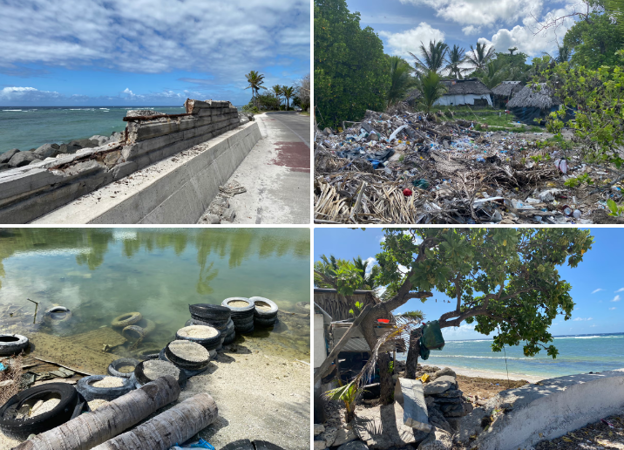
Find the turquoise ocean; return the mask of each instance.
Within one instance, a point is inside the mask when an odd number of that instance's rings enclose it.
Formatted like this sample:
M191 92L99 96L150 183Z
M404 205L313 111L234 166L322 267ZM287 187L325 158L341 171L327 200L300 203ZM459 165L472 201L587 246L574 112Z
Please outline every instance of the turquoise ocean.
M16 147L23 151L33 149L47 143L67 143L72 140L88 138L94 135L110 136L114 132L124 130L126 123L122 120L128 110L135 109L152 109L169 114L180 114L185 112L184 107L157 106L113 107L79 107L75 106L65 107L0 107L0 154Z
M517 374L536 376L547 378L590 372L598 372L624 368L624 333L614 334L597 334L555 337L553 344L560 352L556 359L549 357L544 350L534 357L524 357L522 345L515 347L506 347L504 352L493 352L491 348L492 340L467 340L447 341L445 347L440 351L432 351L429 360L419 362L442 367L445 366L502 373L507 372ZM402 354L403 360L407 354Z

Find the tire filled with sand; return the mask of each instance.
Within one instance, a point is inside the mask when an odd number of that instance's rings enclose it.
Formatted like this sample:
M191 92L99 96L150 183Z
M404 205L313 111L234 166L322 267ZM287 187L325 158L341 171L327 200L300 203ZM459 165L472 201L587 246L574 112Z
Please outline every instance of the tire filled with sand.
M178 382L180 379L180 370L173 364L169 362L155 359L142 362L135 371L135 375L140 382L144 384L150 382L167 375L174 377Z
M210 356L208 350L198 343L186 340L173 340L166 348L166 357L177 366L189 370L201 370L207 367L210 361Z

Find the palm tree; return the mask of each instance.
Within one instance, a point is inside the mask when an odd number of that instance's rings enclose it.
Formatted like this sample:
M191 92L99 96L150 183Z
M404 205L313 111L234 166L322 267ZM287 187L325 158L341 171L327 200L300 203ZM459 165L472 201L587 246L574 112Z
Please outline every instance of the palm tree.
M491 89L495 87L499 84L506 79L509 72L504 69L500 67L496 60L489 62L485 68L481 71L481 75L478 77L487 87Z
M281 103L281 96L283 95L282 86L278 85L274 85L272 88L273 91L275 95L278 100L278 110Z
M448 45L443 42L436 42L435 40L429 42L429 49L421 42L420 50L423 55L423 59L422 60L412 53L409 54L416 59L415 67L418 72L426 72L431 71L438 73L443 67L446 54L448 50Z
M387 94L387 105L388 107L403 99L407 91L413 83L413 80L409 73L413 70L405 60L398 56L389 56L390 68L390 72L391 84Z
M293 87L283 86L282 89L282 94L286 99L286 109L288 112L289 108L289 101L294 95L294 89Z
M556 56L553 56L546 52L543 52L543 54L548 56L556 63L554 64L559 64L570 61L572 56L572 50L569 46L564 43L560 46L558 42L557 43L558 52Z
M448 51L448 55L446 59L447 64L446 69L448 69L451 75L458 79L463 79L463 73L469 70L461 67L461 64L465 62L466 58L465 53L465 49L461 48L457 45L454 45L453 48Z
M255 106L257 106L257 102L256 100L260 89L267 89L263 85L264 79L264 75L252 70L253 71L245 75L250 86L244 89L250 89L251 87L252 93L252 98L254 101Z
M440 75L433 71L430 71L424 74L420 74L417 80L418 89L421 95L418 100L419 105L424 108L425 112L429 113L433 107L436 101L442 97L447 92L447 88L443 84Z
M467 54L467 61L472 65L475 70L483 70L490 61L494 58L495 54L495 50L493 46L491 46L488 48L486 44L477 43L476 50L471 44L471 53Z

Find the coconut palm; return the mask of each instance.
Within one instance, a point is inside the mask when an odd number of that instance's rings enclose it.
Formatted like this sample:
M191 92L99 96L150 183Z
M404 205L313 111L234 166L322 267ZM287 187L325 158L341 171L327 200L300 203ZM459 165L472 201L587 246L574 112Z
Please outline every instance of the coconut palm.
M282 95L285 97L286 101L286 109L288 112L289 108L289 101L294 95L294 87L282 86Z
M282 86L278 85L274 85L272 88L274 94L278 100L278 108L279 110L279 105L281 105L281 97L283 94L283 90Z
M429 71L424 74L420 74L417 79L417 87L421 95L417 100L419 105L428 113L431 111L436 101L442 97L447 91L447 89L442 82L440 75L433 71Z
M413 83L413 78L410 76L411 68L405 60L398 56L389 56L390 68L390 75L391 83L387 95L387 105L388 107L396 103L404 98L407 91Z
M493 46L487 47L486 44L477 43L476 50L471 44L471 52L467 54L467 61L472 65L475 70L483 70L487 65L495 56L495 50Z
M251 72L245 75L250 86L244 89L252 89L252 97L257 107L256 99L260 89L267 89L263 86L264 80L264 75L252 70Z
M449 49L446 59L447 64L446 69L448 69L451 75L458 79L463 79L463 73L469 70L460 66L466 61L465 49L461 48L457 45L454 45L452 49Z
M423 56L422 60L412 53L409 54L416 59L415 66L417 71L422 73L430 71L437 73L444 68L445 57L448 50L448 45L442 41L438 42L434 40L429 42L429 47L427 48L421 41L420 50Z
M543 54L549 56L553 60L555 64L559 64L570 61L572 56L572 48L564 43L561 45L557 42L558 51L556 56L551 55L547 52L543 52Z
M481 82L491 89L497 86L503 81L508 78L509 72L503 68L500 67L496 60L489 62L484 69L480 71L480 75L478 77Z

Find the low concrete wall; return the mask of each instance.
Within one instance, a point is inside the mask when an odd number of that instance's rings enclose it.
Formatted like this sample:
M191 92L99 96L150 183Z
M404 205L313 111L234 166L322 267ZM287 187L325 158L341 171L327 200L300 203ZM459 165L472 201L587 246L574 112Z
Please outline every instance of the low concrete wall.
M28 223L78 198L121 179L139 170L236 128L240 125L237 109L227 101L200 101L188 99L185 104L187 113L182 115L141 117L129 117L124 119L128 122L123 141L94 148L80 150L75 154L49 159L0 173L0 223Z
M68 204L33 222L40 224L196 224L219 191L219 186L225 183L254 146L262 138L257 122L250 122L236 129L225 133L202 144L163 160L146 168L133 173L129 176Z
M593 374L581 374L545 380L538 383L511 390L501 392L498 396L488 402L484 408L478 408L463 418L460 425L459 440L483 450L506 450L531 449L538 441L554 439L610 415L622 412L624 408L624 369ZM482 431L483 418L502 410L502 415L494 415L494 421L487 430ZM470 441L470 435L477 433L479 437L474 441Z

